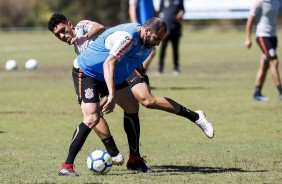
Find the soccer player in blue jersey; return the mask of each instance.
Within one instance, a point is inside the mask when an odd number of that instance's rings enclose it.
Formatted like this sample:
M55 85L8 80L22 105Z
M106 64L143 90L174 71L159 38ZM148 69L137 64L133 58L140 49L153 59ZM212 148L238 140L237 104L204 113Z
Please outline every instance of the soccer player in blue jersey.
M181 105L171 99L162 97L157 97L153 96L150 90L148 77L144 74L144 70L140 70L139 66L127 79L127 84L129 85L131 92L122 92L127 95L117 95L117 103L125 110L124 117L124 128L127 134L130 152L130 156L126 167L131 170L135 170L143 172L149 172L150 170L145 164L143 159L140 155L139 148L139 143L140 129L138 113L135 112L138 111L138 104L134 103L130 106L135 108L126 109L126 104L123 104L124 100L132 97L132 93L138 102L148 108L161 110L185 117L193 122L202 129L209 138L213 138L213 129L211 124L206 119L202 111L192 111ZM69 34L70 24L66 24L53 27L50 29L60 40L69 43L68 40L79 41L84 37L88 37L88 40L84 44L82 41L80 46L73 42L77 54L79 54L85 50L90 44L88 41L91 40L92 29L95 30L95 28L90 28L93 26L97 28L91 21L83 20L78 23L73 34ZM77 174L73 170L73 161L77 152L72 151L70 148L69 155L74 155L71 160L67 159L68 164L63 164L61 171L66 171L62 175L73 175ZM102 117L98 125L100 125L102 119L102 124L104 123L104 119ZM98 130L104 132L110 132L105 130ZM75 147L72 142L70 147ZM123 46L119 48L123 51ZM126 87L128 85L125 85L120 88ZM74 66L77 67L76 61ZM69 165L71 167L64 168ZM53 15L56 16L63 16L61 15ZM113 37L110 35L109 39ZM130 89L123 89L125 91ZM80 126L84 127L82 123ZM108 138L111 135L107 135Z
M109 113L113 111L116 102L129 114L138 114L139 106L136 100L129 89L126 79L149 55L153 46L159 45L166 35L166 25L160 18L152 18L142 26L136 23L126 24L121 25L108 29L93 42L89 44L88 49L78 56L74 63L73 72L73 77L75 89L81 103L81 107L83 115L83 121L76 129L71 143L67 160L68 163L64 163L58 175L74 176L78 176L73 167L73 162L77 154L83 145L89 133L98 123L101 119L105 121L100 112ZM100 107L99 101L102 96L108 96L107 101L103 107ZM61 40L71 44L70 38L63 35ZM60 35L56 37L60 38Z
M260 64L257 73L255 83L255 91L252 98L256 101L269 101L268 97L262 95L262 88L267 74L267 70L270 69L272 76L274 82L277 87L279 94L279 99L282 100L282 91L281 80L279 71L278 66L279 66L279 62L276 50L277 48L278 42L276 30L276 25L279 8L281 11L281 0L255 0L253 5L250 11L250 15L247 21L246 26L246 33L245 46L250 49L252 44L251 37L251 30L252 26L255 21L257 22L256 33L256 39L258 44L262 51L260 59Z

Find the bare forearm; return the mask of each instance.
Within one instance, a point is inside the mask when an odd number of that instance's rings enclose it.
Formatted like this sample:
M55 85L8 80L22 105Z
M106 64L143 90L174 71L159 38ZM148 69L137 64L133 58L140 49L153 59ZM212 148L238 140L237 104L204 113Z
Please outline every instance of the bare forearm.
M136 5L130 5L129 8L129 14L131 22L135 22L136 24L137 20L136 16L137 18L136 13Z
M90 38L95 37L99 35L105 31L105 27L102 25L98 23L94 24L96 25L93 25L91 29L85 36L87 36L88 39L92 39Z
M108 89L110 97L111 95L114 99L115 93L115 78L114 80L115 73L115 62L116 58L113 56L109 56L105 62L103 66L104 70L104 76Z
M246 26L246 32L245 45L248 49L251 48L252 44L251 36L252 30L252 25L254 21L255 18L252 16L250 16L247 21Z
M252 27L254 21L254 17L249 17L246 24L246 31L245 29L246 33L246 39L251 39Z

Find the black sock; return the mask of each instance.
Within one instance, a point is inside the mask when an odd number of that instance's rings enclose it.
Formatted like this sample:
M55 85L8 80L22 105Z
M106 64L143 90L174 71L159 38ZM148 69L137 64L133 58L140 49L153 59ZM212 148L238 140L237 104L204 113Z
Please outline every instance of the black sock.
M113 157L117 156L119 153L119 151L112 136L109 137L109 138L102 140L103 143L106 148L107 152Z
M140 129L140 125L138 113L129 114L124 112L124 129L127 135L129 147L130 154L135 156L138 157L140 156L139 147Z
M73 164L76 156L82 147L85 141L92 129L90 128L82 122L76 129L73 135L73 137L70 146L68 156L65 162L67 164Z
M199 119L199 117L198 113L195 112L191 110L186 108L187 107L183 107L181 104L180 106L180 110L178 114L177 115L185 117L193 122L194 122Z
M277 87L278 90L280 95L282 95L282 85L280 83Z
M261 86L257 86L256 85L255 90L254 96L262 96L261 93L262 86L261 88Z

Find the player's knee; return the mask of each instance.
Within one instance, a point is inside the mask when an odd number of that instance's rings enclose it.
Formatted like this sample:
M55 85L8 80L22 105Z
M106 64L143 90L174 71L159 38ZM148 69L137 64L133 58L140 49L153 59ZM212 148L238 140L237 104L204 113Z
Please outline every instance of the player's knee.
M92 114L84 116L84 122L89 128L93 128L98 124L100 119L100 115L96 113L94 114Z
M145 107L150 109L154 109L155 107L156 101L153 99L145 98L141 100L143 101L139 102Z

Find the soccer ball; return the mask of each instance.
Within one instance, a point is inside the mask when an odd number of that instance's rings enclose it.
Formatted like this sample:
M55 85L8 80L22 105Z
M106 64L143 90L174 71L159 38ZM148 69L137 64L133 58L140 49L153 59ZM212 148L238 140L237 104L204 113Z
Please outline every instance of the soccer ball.
M14 60L8 60L5 65L5 69L8 71L12 71L17 69L17 62Z
M25 64L25 68L28 70L35 70L37 68L38 64L36 60L34 59L31 59L27 60Z
M90 154L87 159L87 166L90 170L92 172L95 174L105 174L109 172L111 170L112 166L112 158L108 152L101 150L96 150Z

